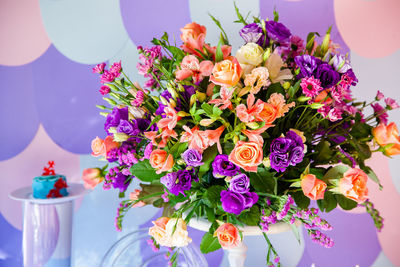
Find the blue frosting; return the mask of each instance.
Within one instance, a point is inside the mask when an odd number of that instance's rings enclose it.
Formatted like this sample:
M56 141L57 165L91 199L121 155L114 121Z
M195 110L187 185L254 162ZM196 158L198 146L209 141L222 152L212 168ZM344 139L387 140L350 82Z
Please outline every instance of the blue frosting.
M47 176L39 176L34 178L32 183L33 195L34 198L42 199L46 199L48 194L49 194L50 190L54 189L54 186L58 179L62 178L65 182L67 178L63 175L49 175ZM65 187L59 190L59 191L62 196L66 196L69 194L68 193Z

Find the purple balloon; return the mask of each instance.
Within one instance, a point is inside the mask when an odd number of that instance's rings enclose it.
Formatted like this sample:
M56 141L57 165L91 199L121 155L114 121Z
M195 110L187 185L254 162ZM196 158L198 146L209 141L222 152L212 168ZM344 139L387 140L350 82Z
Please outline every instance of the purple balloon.
M50 46L46 53L34 62L32 63L34 80L36 108L39 114L40 120L49 136L59 145L64 149L74 153L83 154L91 153L90 143L97 135L104 138L105 134L103 127L105 118L99 115L99 110L94 105L105 103L102 99L101 95L98 91L101 85L97 74L92 74L90 66L73 62L58 52L54 46Z
M2 131L0 131L0 160L6 160L18 154L30 144L36 133L39 125L39 120L34 101L33 77L32 72L32 64L15 67L0 66L0 75L2 95L0 98L0 123Z
M121 13L124 24L129 36L137 46L152 46L151 41L154 37L159 39L166 31L169 35L171 44L174 44L174 37L177 42L180 43L180 28L191 22L188 0L171 0L167 1L163 0L141 1L123 0L120 1Z
M310 266L312 262L317 266L331 267L340 266L347 267L359 265L360 266L371 266L379 254L381 249L377 236L376 229L370 215L365 213L361 214L351 214L337 209L327 213L322 213L321 217L327 220L333 226L333 230L329 231L321 231L334 239L335 245L331 248L325 248L313 242L307 233L307 230L303 229L305 244L305 248L303 256L298 266Z
M333 2L332 0L326 0L312 1L308 0L300 1L284 1L275 0L273 1L260 1L260 13L262 18L268 18L273 19L273 10L276 9L279 14L279 21L289 28L292 34L300 36L305 41L309 32L318 32L322 37L331 25L332 27L331 38L334 42L339 44L341 48L340 52L343 54L347 53L349 50L348 46L345 44L337 28L335 20Z

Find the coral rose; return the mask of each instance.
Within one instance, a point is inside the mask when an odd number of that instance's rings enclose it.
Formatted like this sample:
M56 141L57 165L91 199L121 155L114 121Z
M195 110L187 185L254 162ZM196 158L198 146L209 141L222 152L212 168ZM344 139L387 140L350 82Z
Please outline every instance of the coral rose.
M151 152L149 161L150 161L151 166L156 169L157 169L156 173L159 174L166 171L170 170L173 166L174 162L173 158L171 154L168 155L166 151L160 149L156 149Z
M263 121L265 121L266 124L272 124L272 122L274 122L277 116L277 111L274 106L268 103L264 103L263 108L263 110L259 113L259 117L261 117Z
M339 181L339 189L342 194L346 197L351 199L359 203L361 203L368 199L368 193L367 182L368 178L366 174L361 170L357 168L353 168L346 171L343 177Z
M227 87L231 87L235 85L239 82L241 76L242 70L239 63L235 57L230 56L226 59L220 62L216 63L211 74L210 79L214 84Z
M231 249L237 247L241 244L241 237L238 229L232 224L228 223L225 223L220 226L217 229L214 233L214 238L215 236L217 237L220 244L223 249Z
M170 239L166 231L166 225L170 219L167 217L161 217L156 220L157 221L152 221L152 222L154 226L149 228L149 235L152 236L159 245L164 246L170 247Z
M199 52L195 50L203 51L204 42L206 34L206 27L198 24L194 22L193 22L186 25L185 26L185 27L180 29L182 33L180 36L184 44L181 47L184 51L199 56L201 56Z
M257 166L262 163L263 155L262 146L260 143L252 141L251 142L237 141L236 145L229 155L229 160L235 164L239 166L246 171L251 172L257 172Z
M96 168L87 168L89 169L84 169L82 176L82 180L84 181L84 187L87 189L94 189L97 184L101 183L104 179L104 177L101 177L101 174L100 169Z
M301 183L301 187L303 191L304 195L313 200L323 199L324 198L324 194L327 187L326 183L316 177L315 175L311 174L307 174L302 178Z
M386 126L386 125L382 123L380 124L372 130L372 133L377 143L381 146L385 146L390 144L394 144L390 147L385 149L384 153L390 156L400 154L400 141L399 132L395 123L391 121L391 123Z
M106 148L104 142L104 140L98 137L96 137L96 138L92 140L91 145L92 152L91 155L95 157L104 156L106 155Z

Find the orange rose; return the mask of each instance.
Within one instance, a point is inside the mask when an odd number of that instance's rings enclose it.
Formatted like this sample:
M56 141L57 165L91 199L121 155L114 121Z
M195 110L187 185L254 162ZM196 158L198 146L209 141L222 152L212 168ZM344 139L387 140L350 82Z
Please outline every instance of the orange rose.
M237 141L235 148L231 152L229 156L229 160L235 164L239 166L246 171L251 172L257 172L257 166L262 163L263 155L262 146L260 143L252 141L251 142Z
M301 187L303 191L304 195L313 200L323 199L325 190L327 187L326 183L316 177L315 175L311 174L307 174L302 178L301 183Z
M368 193L367 182L368 178L366 174L361 170L357 168L353 168L346 171L343 177L339 181L339 189L342 194L346 197L351 199L359 203L361 203L368 199Z
M92 152L91 155L95 157L104 156L106 156L106 147L104 142L105 141L98 137L96 137L96 138L92 140L91 145Z
M229 249L234 248L240 245L241 241L241 237L239 233L239 231L233 224L227 223L225 223L220 226L217 229L214 233L214 238L215 236L217 237L220 244L223 249Z
M386 149L384 153L390 156L400 154L400 141L399 132L395 123L393 122L392 122L387 126L382 123L380 124L372 130L372 133L377 143L381 146L385 146L389 144L394 144L391 147Z
M139 198L139 194L140 196L141 191L140 189L136 189L129 194L129 199L133 201L137 201ZM132 208L137 207L142 207L146 205L145 202L141 201L138 202L132 206Z
M82 176L82 178L84 182L84 187L87 189L94 189L97 184L101 183L104 179L104 177L101 177L101 173L99 169L97 168L87 168L89 169L84 169Z
M242 70L239 63L235 57L231 56L226 59L220 62L216 63L211 74L210 79L214 84L227 87L231 87L235 85L239 82L241 76Z
M182 33L180 37L184 44L180 47L186 52L200 56L202 55L195 50L203 51L204 42L206 34L206 27L198 24L194 22L185 25L185 27L180 29Z
M157 169L156 173L159 174L166 171L170 170L173 166L174 162L173 158L171 154L168 155L166 151L159 149L155 149L157 150L153 150L151 154L149 159L150 163L153 168Z
M107 136L104 141L104 143L106 150L106 158L107 156L109 151L115 148L119 147L119 143L114 141L112 136Z
M261 117L266 124L272 124L276 118L277 114L277 111L274 106L268 103L264 103L263 110L260 112L259 117Z

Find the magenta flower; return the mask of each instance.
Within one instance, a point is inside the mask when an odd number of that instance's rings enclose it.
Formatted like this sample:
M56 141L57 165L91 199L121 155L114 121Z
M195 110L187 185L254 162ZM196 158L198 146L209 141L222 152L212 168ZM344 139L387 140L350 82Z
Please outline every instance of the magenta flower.
M371 104L374 110L374 113L377 117L380 123L384 123L386 126L388 122L388 114L386 112L385 108L384 108L378 103L374 103L376 104Z
M103 62L103 63L98 64L92 69L93 73L97 73L102 74L104 71L104 69L106 65L107 64Z
M103 85L99 90L99 91L103 96L108 94L110 92L110 88L107 86Z
M114 64L110 67L109 71L113 74L116 76L114 77L119 77L122 70L121 61L117 62L113 63Z
M375 98L377 101L378 101L384 98L384 94L379 90L378 89L377 94Z
M385 100L385 102L388 108L389 106L390 108L391 109L395 109L400 107L398 103L394 99L387 97Z
M131 102L132 106L138 107L141 106L144 100L144 95L143 91L138 91L136 95L136 99L132 100Z
M110 83L114 81L116 77L114 74L106 70L105 70L101 76L100 79L101 79L101 83L105 84L106 83Z
M338 120L342 119L342 110L339 109L335 107L333 108L328 112L328 116L327 116L330 121L333 122L337 121Z
M319 79L315 79L312 75L311 77L303 78L301 81L300 85L303 91L303 95L304 94L308 97L313 97L318 95L323 88L321 87L321 83Z

